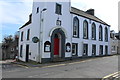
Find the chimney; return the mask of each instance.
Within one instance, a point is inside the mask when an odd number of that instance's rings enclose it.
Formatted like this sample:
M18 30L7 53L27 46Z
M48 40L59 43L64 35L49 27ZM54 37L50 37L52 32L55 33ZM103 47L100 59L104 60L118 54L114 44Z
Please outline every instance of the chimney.
M85 12L87 13L94 16L94 9L90 9Z

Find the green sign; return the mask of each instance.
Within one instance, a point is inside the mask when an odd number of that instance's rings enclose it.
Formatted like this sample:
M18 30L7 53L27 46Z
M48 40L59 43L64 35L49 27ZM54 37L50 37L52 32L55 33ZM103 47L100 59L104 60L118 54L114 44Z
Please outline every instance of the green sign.
M38 37L33 37L32 39L33 43L35 43L39 42L39 41Z

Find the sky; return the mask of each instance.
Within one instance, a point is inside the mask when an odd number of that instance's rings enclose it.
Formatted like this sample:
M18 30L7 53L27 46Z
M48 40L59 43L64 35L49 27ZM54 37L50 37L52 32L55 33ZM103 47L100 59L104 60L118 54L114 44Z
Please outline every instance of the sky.
M18 31L20 27L28 21L29 17L29 15L32 11L32 0L0 0L0 42L1 42L3 37L7 35L14 35L16 31ZM75 7L81 10L85 11L91 8L94 9L95 9L95 16L96 16L101 19L105 22L109 24L110 26L111 24L111 30L115 30L115 32L118 32L118 1L120 0L71 0L71 6Z

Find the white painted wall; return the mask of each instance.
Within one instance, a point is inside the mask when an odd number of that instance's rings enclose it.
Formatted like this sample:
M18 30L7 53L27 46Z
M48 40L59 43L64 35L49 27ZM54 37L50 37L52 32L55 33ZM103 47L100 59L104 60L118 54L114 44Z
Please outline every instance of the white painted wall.
M41 22L42 28L42 53L39 54L42 54L42 58L50 58L50 52L44 52L44 44L46 41L50 41L51 42L50 32L53 28L57 28L59 26L56 26L56 21L58 18L58 16L60 21L61 19L62 25L60 27L65 30L67 36L66 39L66 43L68 43L68 41L71 45L71 49L72 47L72 43L78 43L78 55L79 57L82 56L83 52L83 45L84 43L88 44L88 56L91 56L92 54L92 44L96 44L96 54L99 55L99 45L103 45L103 50L105 47L105 45L108 45L109 53L110 55L110 39L108 39L108 42L105 42L104 39L104 29L106 25L104 25L95 21L91 20L91 24L89 23L89 19L73 14L70 13L70 8L71 6L69 2L45 2L47 3L39 2L35 2L33 3L32 18L32 23L21 29L20 30L20 34L23 30L24 32L24 38L22 42L20 40L19 43L19 49L21 44L23 45L23 58L19 57L20 60L25 61L26 53L26 44L29 44L30 46L30 51L31 55L29 55L30 60L37 61L38 61L38 47L39 43L34 43L32 42L32 38L36 36L37 37L39 38L40 30L40 11L44 8L48 9L47 10L43 12L42 11L42 15L41 19L43 19L42 24ZM79 34L80 38L72 38L73 24L73 18L76 16L79 18ZM83 39L83 21L86 20L87 20L89 24L89 39ZM96 24L96 40L91 40L91 26L93 22ZM59 15L55 14L55 9L56 3L62 4L62 15ZM99 41L99 26L102 25L103 29L103 41ZM28 29L30 29L30 40L28 41L26 40L27 32ZM65 53L65 57L71 57L72 55L72 49L71 51L71 52L67 52ZM109 34L110 34L110 27L108 26L107 25L108 29L108 33ZM36 13L37 7L39 7L39 13ZM109 35L108 35L108 37L110 37ZM104 49L103 51L105 52ZM21 38L21 35L20 36ZM20 54L20 51L19 52Z

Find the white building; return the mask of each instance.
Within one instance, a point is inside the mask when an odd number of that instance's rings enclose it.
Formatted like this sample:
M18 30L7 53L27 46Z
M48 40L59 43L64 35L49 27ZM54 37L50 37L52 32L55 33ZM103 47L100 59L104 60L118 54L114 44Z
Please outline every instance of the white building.
M71 7L71 3L69 2L61 2L56 0L56 2L33 2L33 6L32 13L28 22L20 28L20 32L19 51L19 59L26 62L30 60L42 63L44 62L53 61L59 59L65 60L67 59L83 57L98 56L102 56L111 54L110 51L110 34L110 26L106 23L100 19L95 16L94 15L94 9L90 9L85 12L85 11L80 10L73 7Z
M110 39L111 47L110 45L111 50L110 48L111 52L111 55L118 54L119 50L118 52L119 49L118 44L119 39L117 37L117 32L116 34L114 30L113 30L111 31L110 32Z

